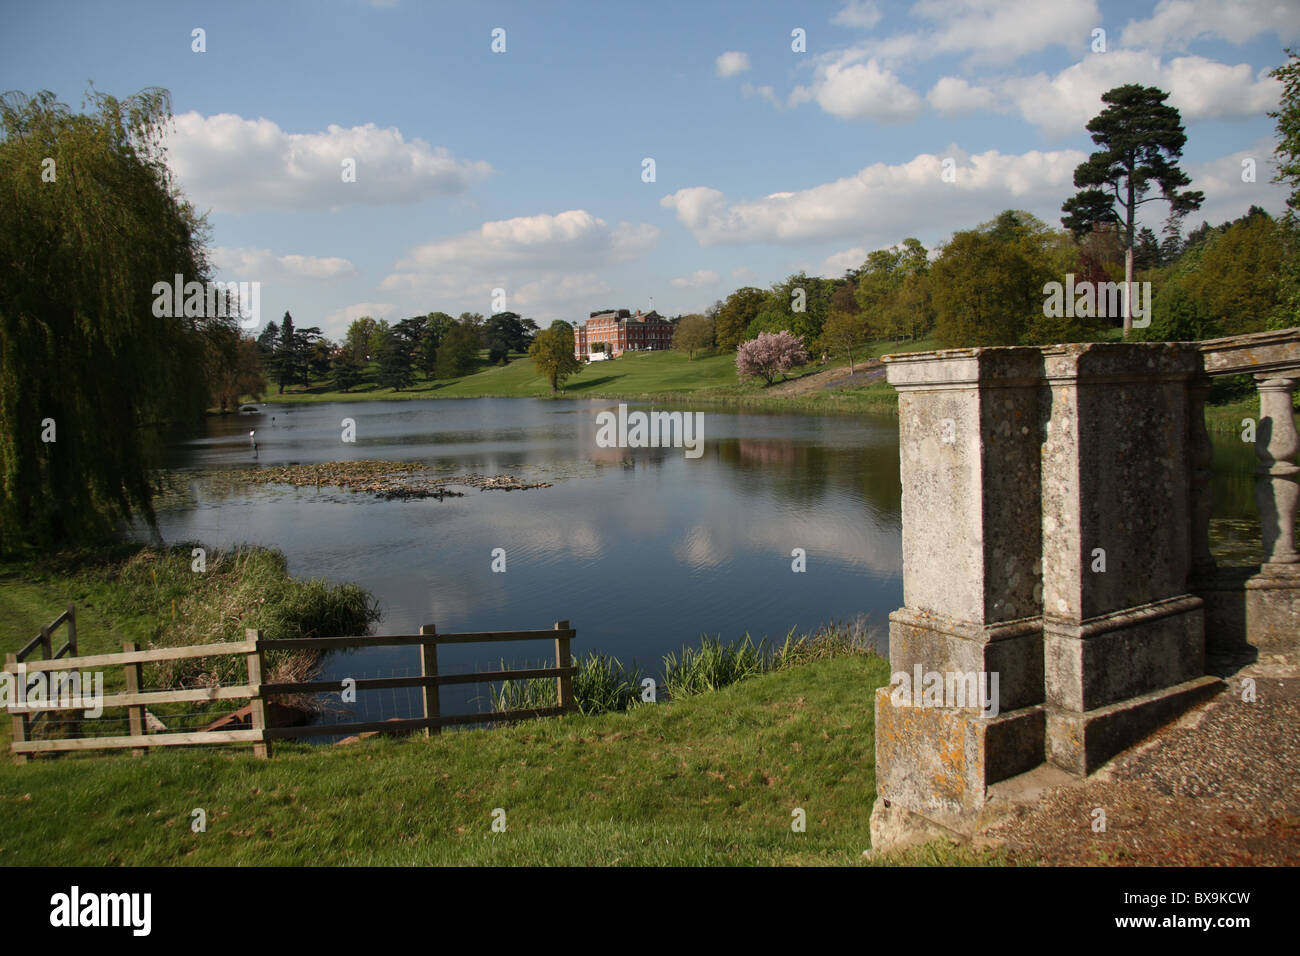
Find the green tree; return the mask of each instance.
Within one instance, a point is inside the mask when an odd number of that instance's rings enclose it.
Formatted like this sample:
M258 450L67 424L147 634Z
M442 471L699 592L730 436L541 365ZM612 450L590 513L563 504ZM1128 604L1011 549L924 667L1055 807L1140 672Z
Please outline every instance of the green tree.
M581 370L582 362L574 356L575 341L572 329L557 319L550 328L535 335L529 349L529 354L539 374L546 377L550 383L552 393L557 392L571 375Z
M869 329L862 313L836 310L832 310L825 323L818 342L823 350L832 354L841 354L848 358L851 375L854 369L853 350L864 343L869 339Z
M1280 303L1270 324L1270 328L1281 329L1300 324L1300 242L1300 117L1300 55L1288 47L1286 64L1272 71L1271 76L1282 82L1279 110L1268 113L1276 122L1277 143L1274 153L1277 160L1277 171L1272 181L1290 184L1291 191L1287 201L1287 211L1282 224L1287 240L1288 253L1281 263L1278 294Z
M1200 247L1196 271L1186 275L1183 284L1215 324L1218 334L1232 335L1265 330L1275 324L1271 320L1282 312L1285 303L1283 265L1289 254L1291 237L1271 216L1256 207L1247 215L1212 237Z
M936 334L945 347L963 347L1016 344L1026 331L1031 321L1042 313L1042 288L1051 273L1044 262L1034 260L1022 242L996 238L993 230L985 228L955 233L931 268L930 289L936 317Z
M730 294L719 307L716 317L716 339L718 348L724 350L734 350L746 337L748 327L766 304L767 294L764 290L753 287L743 287Z
M438 351L436 370L437 377L442 379L459 377L472 371L477 363L479 344L479 337L472 325L458 323L446 332Z
M673 335L672 344L675 350L687 352L689 362L696 352L713 348L715 334L713 321L705 315L691 314L682 317L676 324Z
M489 362L493 364L504 364L510 352L526 352L530 337L521 317L513 311L493 314L486 322L483 329L483 341L489 352Z
M298 365L298 340L295 334L294 324L290 314L287 310L280 326L280 335L270 362L272 374L278 387L278 393L282 394L286 385L294 384L299 380Z
M163 145L171 114L169 93L154 88L122 100L92 92L89 113L74 113L47 90L28 98L13 92L0 98L0 395L0 551L31 543L50 547L89 539L138 514L153 525L150 471L159 464L153 424L163 422L194 423L204 414L212 387L206 379L204 330L211 320L204 314L176 315L167 290L176 274L201 283L211 278L204 248L205 224L170 180Z
M432 377L436 369L437 353L443 338L448 330L457 323L447 312L429 312L425 319L425 329L416 350L415 361L417 366L425 375L427 379Z
M331 361L331 374L334 387L340 391L347 392L361 383L363 376L363 366L351 349L345 347Z
M309 385L309 375L314 347L321 338L321 330L317 327L295 329L293 335L293 366L295 377L295 381L305 387Z
M395 392L409 386L414 378L411 359L411 347L409 334L403 334L404 330L400 326L385 330L376 355L377 367L377 388L392 388Z
M1170 202L1171 215L1180 217L1202 205L1204 193L1182 189L1191 181L1177 164L1186 141L1178 110L1164 103L1169 94L1153 87L1129 84L1110 90L1101 96L1106 108L1086 125L1095 144L1102 147L1076 168L1073 181L1080 191L1064 203L1062 222L1078 239L1096 226L1120 223L1125 254L1125 283L1133 282L1136 210L1141 204L1159 199ZM1133 323L1129 309L1125 309L1124 332L1127 337ZM1153 184L1160 187L1160 196L1146 196Z
M1300 213L1300 54L1291 48L1287 48L1288 63L1271 71L1270 76L1282 82L1282 92L1278 109L1267 114L1276 121L1277 144L1274 151L1277 162L1277 169L1272 182L1290 184L1291 191L1287 201L1288 219L1294 221Z
M371 348L373 339L378 327L377 321L369 316L362 316L350 324L345 337L345 347L358 362L365 362L372 354Z
M280 330L277 324L272 321L267 324L257 338L257 343L260 359L265 365L269 365L279 341Z
M310 374L318 379L325 379L331 375L331 356L335 348L332 342L326 338L320 338L311 343L309 351L307 366Z
M207 363L206 372L209 385L209 404L220 409L222 413L237 407L246 394L258 399L268 386L262 373L258 344L254 339L241 334L235 323L212 324L205 332L207 347Z

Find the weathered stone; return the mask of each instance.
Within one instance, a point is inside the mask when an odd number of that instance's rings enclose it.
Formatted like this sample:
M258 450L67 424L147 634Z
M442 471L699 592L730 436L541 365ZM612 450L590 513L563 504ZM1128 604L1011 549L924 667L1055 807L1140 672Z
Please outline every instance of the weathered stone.
M878 796L957 831L963 829L983 806L987 786L1037 766L1044 760L1044 713L1041 707L1030 707L992 717L982 716L978 710L949 707L899 706L891 701L890 688L878 689L875 704L876 736L876 779Z
M945 351L886 357L888 381L899 390L905 606L909 608L982 625L1016 620L1040 614L1039 518L1037 437L1042 361L1038 348L994 348Z
M1180 684L1082 713L1048 709L1046 719L1046 760L1076 775L1086 775L1094 771L1112 757L1142 740L1155 730L1175 719L1188 709L1220 691L1224 685L1217 677L1201 676Z
M1193 530L1208 522L1208 496L1191 486L1193 472L1204 479L1209 460L1200 414L1206 388L1200 349L1190 344L1159 343L960 350L885 357L889 379L900 391L900 451L903 485L904 607L890 616L891 670L998 674L1001 684L997 717L952 706L894 706L888 688L878 691L875 709L878 801L873 814L873 841L897 843L911 832L967 833L984 812L990 786L1048 762L1083 775L1220 686L1205 675L1204 601L1188 591L1194 568L1208 570L1207 551L1194 547Z
M887 696L877 706L877 792L890 802L894 821L919 813L958 829L969 826L989 783L1028 768L1043 760L1040 526L1038 482L1042 356L1037 348L959 350L887 357L888 380L899 389L905 607L890 616L890 658L893 671L1000 675L996 718L946 707L894 707Z
M1214 575L1198 582L1197 588L1206 603L1207 653L1230 657L1261 652L1271 653L1300 651L1300 566L1257 565L1245 567L1218 568Z

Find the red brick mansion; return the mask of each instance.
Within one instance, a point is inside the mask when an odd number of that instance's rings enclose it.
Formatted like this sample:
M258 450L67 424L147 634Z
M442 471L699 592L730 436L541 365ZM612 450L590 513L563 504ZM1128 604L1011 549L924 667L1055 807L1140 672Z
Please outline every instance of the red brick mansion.
M592 313L586 323L575 328L575 358L587 359L593 346L599 343L607 343L610 357L616 357L626 351L665 350L671 348L673 325L654 311L643 314L639 309L633 316L626 308L615 311Z

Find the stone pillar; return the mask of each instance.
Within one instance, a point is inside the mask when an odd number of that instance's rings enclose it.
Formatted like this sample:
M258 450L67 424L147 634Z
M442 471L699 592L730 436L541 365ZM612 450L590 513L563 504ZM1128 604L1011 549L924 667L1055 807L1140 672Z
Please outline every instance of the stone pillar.
M987 786L1042 763L1044 735L1041 605L1039 449L1042 355L1032 347L940 351L886 357L888 379L899 391L900 442L905 606L890 615L890 660L893 673L998 674L997 716L985 716L973 706L896 706L887 687L876 695L876 776L879 798L873 812L873 845L895 843L888 833L907 828L909 815L958 831L967 830L984 803Z
M1269 571L1273 565L1290 566L1300 564L1300 555L1296 551L1294 533L1300 488L1300 467L1293 460L1300 449L1300 439L1295 426L1292 396L1300 380L1300 375L1285 378L1276 373L1255 375L1260 399L1260 420L1256 435L1255 451L1259 460L1255 497L1261 523L1264 553L1264 570Z
M1193 345L1091 344L1044 348L1046 380L1050 393L1042 461L1043 632L1048 761L1073 773L1084 775L1170 718L1217 685L1204 675L1205 638L1201 598L1189 593L1193 556L1190 519L1193 509L1190 468L1192 462L1189 381L1200 372L1199 350Z

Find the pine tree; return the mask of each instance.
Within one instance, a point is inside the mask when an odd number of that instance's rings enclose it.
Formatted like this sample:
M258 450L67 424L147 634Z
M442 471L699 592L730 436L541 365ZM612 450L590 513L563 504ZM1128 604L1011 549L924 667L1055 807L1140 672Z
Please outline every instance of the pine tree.
M1082 189L1062 205L1062 223L1079 239L1096 226L1117 223L1122 227L1127 284L1133 280L1136 211L1141 204L1159 199L1170 202L1172 212L1180 216L1200 207L1204 199L1203 192L1183 190L1191 181L1177 164L1186 141L1178 110L1163 103L1170 95L1156 88L1130 84L1112 89L1101 96L1106 108L1086 125L1095 144L1104 147L1075 169L1074 184ZM1131 297L1125 297L1124 335L1131 329ZM1153 184L1160 187L1160 196L1146 196Z

